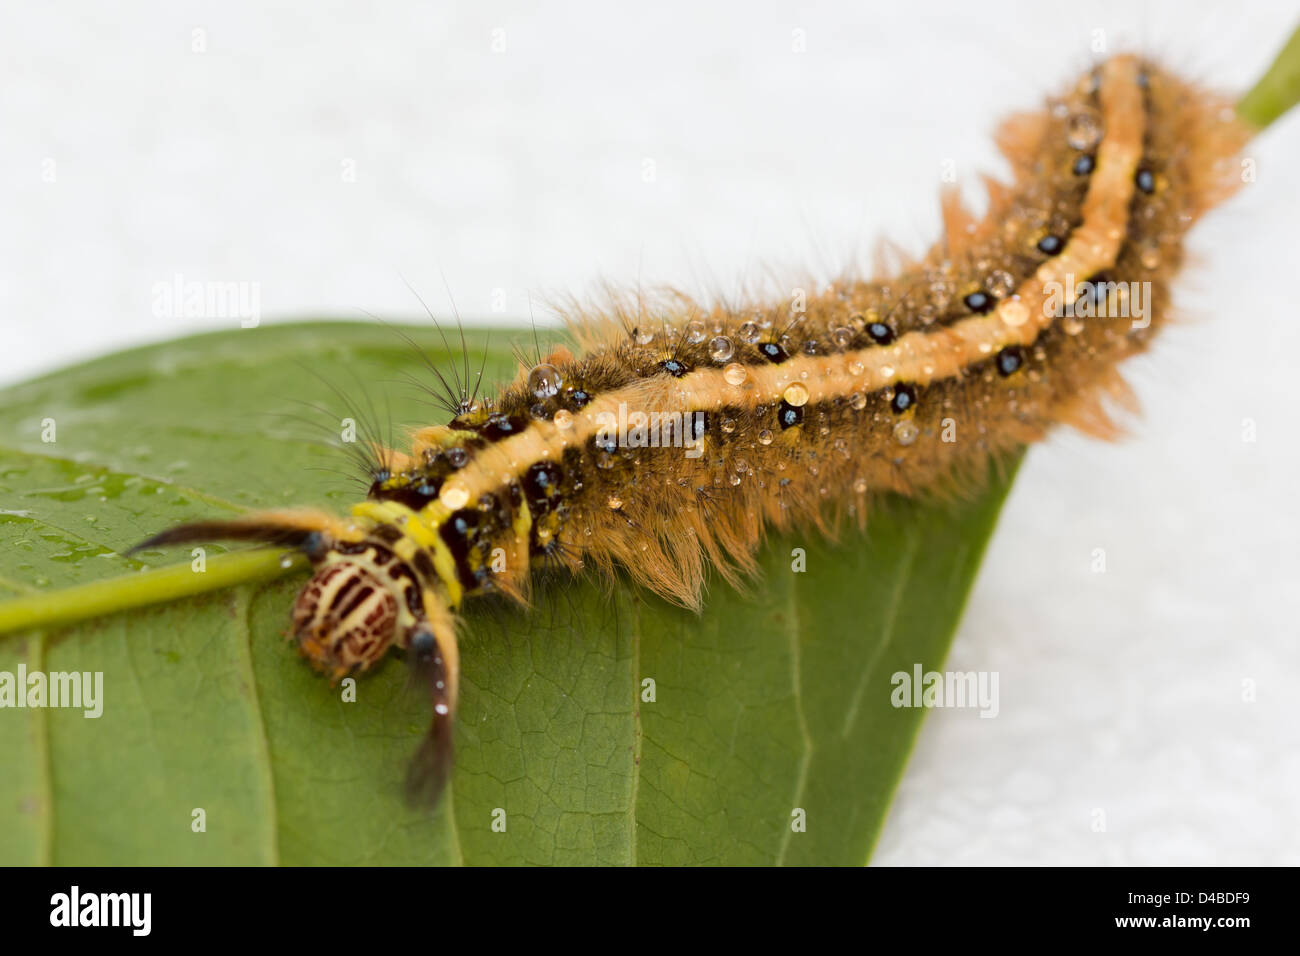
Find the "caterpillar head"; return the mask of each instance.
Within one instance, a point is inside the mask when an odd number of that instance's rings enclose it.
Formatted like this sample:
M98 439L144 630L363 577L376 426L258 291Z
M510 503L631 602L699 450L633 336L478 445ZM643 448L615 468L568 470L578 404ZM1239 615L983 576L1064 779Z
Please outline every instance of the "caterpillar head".
M395 643L408 643L399 639L399 599L391 579L383 579L369 563L338 556L321 565L299 594L292 611L292 632L301 653L318 669L336 680L351 672L365 670L382 658Z
M318 544L304 548L318 568L295 602L292 618L293 635L303 656L336 680L348 673L367 669L395 646L407 650L412 679L428 691L433 708L432 725L408 771L407 794L412 803L433 805L445 784L452 761L452 722L456 704L458 657L454 618L435 592L420 586L415 572L388 549L374 543L341 547Z
M336 681L348 674L367 670L393 648L406 649L412 677L426 689L433 707L433 720L408 773L407 791L410 802L433 805L444 786L452 763L452 723L456 709L459 666L454 617L436 581L422 581L414 569L379 540L340 540L330 518L307 513L261 513L224 521L198 522L171 528L137 545L132 552L150 547L213 540L242 540L297 548L311 560L315 571L296 599L291 616L292 636L304 657Z
M407 794L411 803L433 805L447 782L452 760L452 722L456 705L458 657L454 618L429 581L422 584L412 568L383 545L373 542L340 545L321 540L301 545L316 565L316 571L295 602L292 618L293 635L303 656L336 680L346 674L367 669L395 646L406 649L412 680L427 690L433 707L432 725L408 771Z

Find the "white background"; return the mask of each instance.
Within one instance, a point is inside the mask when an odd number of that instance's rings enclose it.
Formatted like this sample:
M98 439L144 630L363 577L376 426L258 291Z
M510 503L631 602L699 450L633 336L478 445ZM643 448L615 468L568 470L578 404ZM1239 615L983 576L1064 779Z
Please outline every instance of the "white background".
M590 291L597 281L667 281L731 294L743 276L825 274L861 261L879 236L918 252L937 236L939 167L950 158L973 197L977 171L1003 171L989 135L1001 114L1031 106L1089 64L1097 29L1110 51L1135 48L1216 85L1242 90L1261 71L1300 19L1299 3L572 3L291 4L222 2L7 4L0 25L0 384L131 344L234 323L154 315L153 286L174 280L257 282L262 317L419 317L409 283L444 317L451 297L467 320L526 321L548 294ZM1300 116L1291 116L1251 147L1259 182L1197 229L1178 299L1185 322L1127 370L1145 406L1127 442L1108 446L1064 433L1032 451L998 530L952 655L951 667L1000 673L1001 716L936 711L929 717L875 857L876 863L1300 863L1297 607L1295 359L1300 350L1296 281ZM1106 550L1106 573L1089 571L1096 548ZM1254 420L1258 440L1242 441L1244 419Z

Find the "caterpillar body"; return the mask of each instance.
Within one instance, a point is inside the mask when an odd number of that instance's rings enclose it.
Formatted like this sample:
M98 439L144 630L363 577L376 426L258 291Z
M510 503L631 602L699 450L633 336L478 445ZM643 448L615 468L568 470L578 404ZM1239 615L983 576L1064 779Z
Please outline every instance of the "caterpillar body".
M292 609L292 629L302 654L335 679L367 668L393 648L403 649L428 682L435 715L407 782L411 796L436 799L450 768L459 671L455 611L469 598L494 591L523 601L538 562L608 573L620 567L640 584L684 606L697 607L708 568L737 583L755 568L754 554L766 531L802 524L829 531L843 520L865 521L872 494L956 489L983 471L989 457L1008 453L1064 422L1103 437L1114 433L1106 400L1127 401L1116 364L1143 349L1169 317L1169 288L1189 226L1239 183L1233 158L1251 134L1226 101L1127 54L1103 62L1042 111L1008 119L997 136L1015 177L1009 185L988 180L989 209L978 221L951 190L942 199L946 234L922 260L877 280L842 279L815 293L740 308L704 305L678 293L623 298L572 313L581 355L558 349L493 398L456 395L452 421L415 431L409 451L385 450L366 499L346 517L303 511L264 512L173 527L136 548L222 538L301 548L315 569Z

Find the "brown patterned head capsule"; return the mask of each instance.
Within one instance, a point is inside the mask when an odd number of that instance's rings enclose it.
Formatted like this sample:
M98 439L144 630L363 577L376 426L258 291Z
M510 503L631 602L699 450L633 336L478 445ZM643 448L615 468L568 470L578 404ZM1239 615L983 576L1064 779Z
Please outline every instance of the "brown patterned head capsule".
M319 669L337 679L354 670L364 670L384 655L397 637L398 603L390 588L363 565L343 559L322 566L300 594L293 608L293 631L300 651Z

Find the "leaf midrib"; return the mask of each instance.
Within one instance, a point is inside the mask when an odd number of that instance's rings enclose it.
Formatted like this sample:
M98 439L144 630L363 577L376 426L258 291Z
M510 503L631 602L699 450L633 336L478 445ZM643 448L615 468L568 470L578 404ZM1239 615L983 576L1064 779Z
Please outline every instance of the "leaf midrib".
M632 701L632 731L633 735L632 756L632 776L629 805L629 866L636 866L638 857L638 839L637 822L643 730L640 713L640 664L642 621L642 604L638 601L634 606L633 622Z
M241 680L247 689L247 706L250 713L250 726L256 729L251 735L256 752L254 764L262 778L265 805L267 842L266 851L268 865L279 865L281 858L279 835L279 814L274 766L271 756L269 736L261 706L261 698L256 679L252 656L253 629L250 617L252 604L257 592L244 585L237 589L235 618L237 626L232 637Z
M800 807L815 747L815 742L810 732L803 706L802 672L802 620L799 610L797 573L792 573L788 579L786 607L787 635L790 646L790 665L793 694L793 707L802 742L802 752L791 805L791 812ZM785 821L781 840L775 862L776 866L784 866L786 854L794 833L792 821Z

